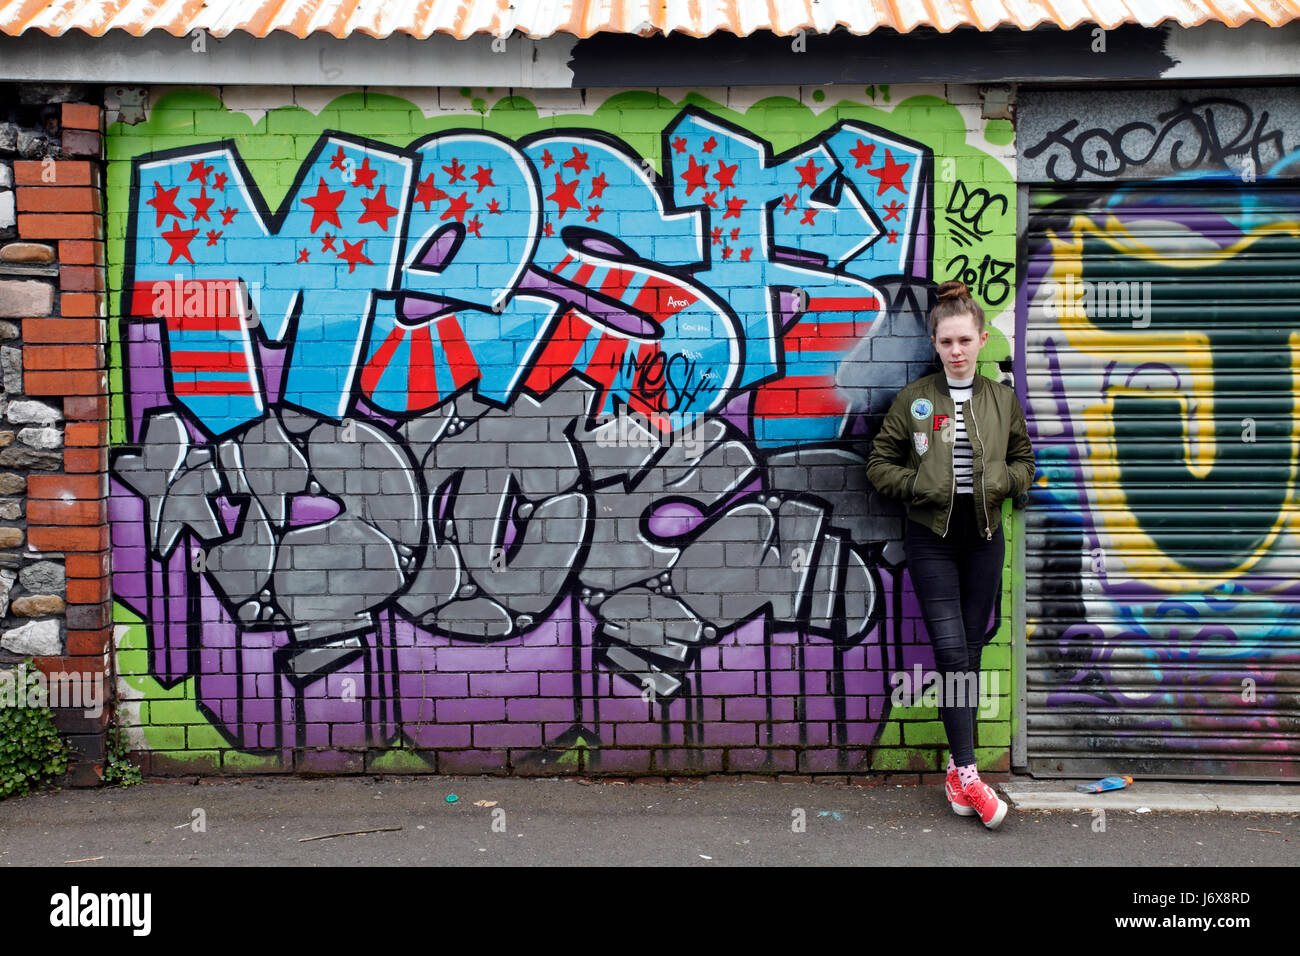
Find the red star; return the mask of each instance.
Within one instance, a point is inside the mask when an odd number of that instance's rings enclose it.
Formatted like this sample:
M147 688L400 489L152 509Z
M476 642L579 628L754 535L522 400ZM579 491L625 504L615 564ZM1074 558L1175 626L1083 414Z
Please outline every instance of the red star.
M346 157L343 147L339 145L337 153L333 156L329 169L346 169L345 164Z
M471 177L478 185L476 194L480 192L487 187L496 185L491 178L491 170L482 166L477 166L477 172Z
M747 200L742 198L732 198L727 200L727 209L721 218L739 218L743 207Z
M892 244L897 242L898 232L895 230L890 230L887 237L887 242Z
M387 221L396 214L397 210L386 203L386 186L380 186L377 194L372 198L362 197L361 201L366 211L358 218L358 224L373 222L379 224L383 231L387 231Z
M463 192L459 197L451 199L448 208L440 218L439 222L453 217L459 222L464 223L464 214L475 205L467 201L467 192Z
M369 167L369 158L365 156L362 166L354 171L353 182L353 186L359 186L364 189L369 190L374 188L374 178L378 171Z
M580 180L575 179L571 184L564 184L561 174L557 172L555 176L556 190L545 198L555 200L559 208L559 218L563 218L569 208L579 209L580 205L574 194Z
M899 215L906 206L897 200L893 200L882 208L885 213L885 221L894 220L899 220Z
M585 221L590 222L597 222L601 213L603 213L603 208L597 205L587 206L588 215Z
M478 216L476 216L466 224L466 231L473 234L477 237L481 238L481 232L482 224Z
M739 234L740 230L737 226L737 228L733 228L730 234L730 239L733 241L737 241Z
M672 142L672 145L675 152L680 153L684 153L686 148L686 139L683 137L675 137Z
M722 227L714 227L711 233L712 244L722 244Z
M602 197L604 189L609 185L603 172L599 175L593 178L591 184L591 191L588 198L594 200Z
M205 186L207 177L212 171L214 167L204 164L202 160L191 162L191 169L186 182L197 180Z
M686 195L690 195L696 187L705 189L708 164L701 165L696 162L695 158L692 154L689 158L689 168L681 174L681 178L687 182Z
M704 153L711 153L717 145L716 137L711 136L701 147Z
M211 246L215 246L222 233L221 231L209 230L206 235L207 241L206 245Z
M498 200L492 198L487 205L487 212L491 214L501 214Z
M803 217L800 221L800 224L807 224L811 225L815 224L815 216L821 210L814 208L809 208L804 211Z
M321 224L327 222L338 228L342 229L337 210L345 195L343 190L332 192L326 186L323 177L319 177L318 192L313 196L300 200L314 209L310 230L313 234Z
M733 251L731 247L724 245L722 252L722 259L728 259Z
M309 250L305 248L299 251L297 262L300 263L307 263L309 260Z
M740 251L740 261L744 262L748 262L753 251L752 247L748 247Z
M738 168L738 163L729 167L719 159L719 171L713 175L720 188L734 188L733 177Z
M855 148L850 150L850 154L856 159L855 168L858 168L871 162L875 146L874 144L865 144L860 138Z
M321 238L322 244L322 252L327 251L336 251L333 242L335 238L334 234L327 233Z
M589 168L586 161L588 154L580 151L575 147L573 147L573 156L561 165L573 169L576 174L580 174Z
M449 178L449 185L453 185L457 183L465 180L464 171L466 167L453 157L450 166L441 166L442 170L448 174Z
M227 181L227 177L225 173L219 173L215 175L213 182L214 189L223 190Z
M166 216L171 215L179 219L185 220L184 215L175 204L175 199L180 187L174 187L170 190L162 189L159 182L155 181L154 185L155 191L154 198L147 201L147 205L154 206L156 213L155 227L161 226Z
M716 210L719 208L716 201L716 191L714 192L706 192L703 196L703 203Z
M797 194L785 194L782 206L784 215L787 215L796 209Z
M206 186L201 188L201 194L199 198L186 200L196 207L192 218L196 221L201 219L205 221L211 221L208 215L208 210L213 204L215 200L206 196Z
M552 225L549 221L544 224L544 235L547 237L553 237L553 229Z
M810 188L816 188L818 182L817 177L823 168L815 165L813 158L810 158L805 166L794 168L800 173L801 179L798 188L806 186Z
M349 265L349 274L353 274L356 264L375 264L362 252L362 247L367 240L363 239L354 244L343 240L344 249L336 257L347 261Z
M547 168L555 161L548 149L543 151L542 157L545 170Z
M882 195L887 189L892 187L906 193L906 189L902 183L902 176L909 170L910 164L898 164L893 161L891 152L886 149L885 165L879 169L868 170L870 174L880 179L877 196Z
M227 207L222 210L222 225L229 225L239 210L231 207Z
M431 172L425 180L417 182L417 193L413 201L424 203L427 212L433 202L446 198L447 194L434 185L434 176Z
M173 223L171 230L161 234L171 247L171 254L168 261L169 265L175 262L179 256L183 256L193 265L194 261L188 249L189 242L201 231L197 228L190 230L181 230L178 223Z

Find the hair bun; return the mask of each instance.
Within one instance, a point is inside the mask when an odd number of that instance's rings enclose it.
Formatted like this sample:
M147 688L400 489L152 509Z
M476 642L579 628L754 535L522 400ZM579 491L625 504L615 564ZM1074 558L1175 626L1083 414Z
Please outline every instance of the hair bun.
M958 280L951 280L943 283L938 287L937 292L939 301L943 301L954 299L970 298L970 294L968 288L965 283Z

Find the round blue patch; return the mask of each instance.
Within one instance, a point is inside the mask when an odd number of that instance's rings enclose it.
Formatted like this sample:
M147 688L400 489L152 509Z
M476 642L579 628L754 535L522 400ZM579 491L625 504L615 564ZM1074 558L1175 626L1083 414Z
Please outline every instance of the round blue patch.
M921 420L929 417L933 411L933 406L930 400L923 398L918 398L910 405L910 413L914 419Z

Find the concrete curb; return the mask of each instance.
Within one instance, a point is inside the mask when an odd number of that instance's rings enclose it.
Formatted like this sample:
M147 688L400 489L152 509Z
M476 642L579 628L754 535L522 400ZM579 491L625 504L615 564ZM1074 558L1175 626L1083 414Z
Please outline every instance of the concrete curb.
M1281 813L1300 814L1300 787L1277 785L1241 786L1136 782L1126 789L1096 794L1085 794L1074 790L1075 781L1054 780L1050 782L1012 782L1000 785L1001 790L1017 810L1135 810L1249 813Z

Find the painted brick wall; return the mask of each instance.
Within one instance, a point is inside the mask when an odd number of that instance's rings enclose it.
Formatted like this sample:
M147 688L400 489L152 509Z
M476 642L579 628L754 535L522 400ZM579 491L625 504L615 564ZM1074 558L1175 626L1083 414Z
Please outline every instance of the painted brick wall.
M150 772L401 771L555 773L931 773L947 758L935 707L895 696L896 676L933 666L901 555L902 512L865 484L867 444L895 391L930 366L924 321L935 282L961 275L976 291L993 323L982 372L1009 382L1015 222L1011 123L983 119L973 87L603 91L151 90L147 121L108 128L108 237L113 379L111 512L117 689L134 747ZM985 665L996 682L976 751L986 769L1007 769L1010 728L1009 567Z
M96 783L102 768L111 630L107 512L108 405L106 396L104 231L102 166L103 114L93 91L79 87L27 85L5 96L9 111L0 127L0 332L4 385L0 434L0 604L5 617L0 638L0 668L11 669L28 656L46 674L57 725L74 747L70 781L82 785Z

